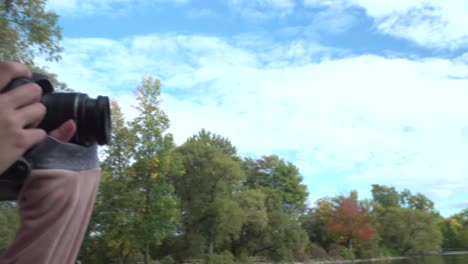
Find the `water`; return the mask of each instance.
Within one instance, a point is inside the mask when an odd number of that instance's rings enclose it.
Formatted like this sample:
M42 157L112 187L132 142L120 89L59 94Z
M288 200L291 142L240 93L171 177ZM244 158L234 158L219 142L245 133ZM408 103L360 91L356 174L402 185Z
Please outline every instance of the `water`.
M453 252L451 253L447 253L443 255L432 256L416 257L407 259L387 261L379 261L371 263L378 264L468 264L468 252ZM366 262L366 264L370 264L371 262Z

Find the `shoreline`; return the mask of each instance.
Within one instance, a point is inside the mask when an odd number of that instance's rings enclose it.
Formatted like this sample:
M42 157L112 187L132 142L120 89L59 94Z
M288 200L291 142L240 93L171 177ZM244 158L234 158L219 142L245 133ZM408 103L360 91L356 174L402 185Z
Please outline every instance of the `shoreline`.
M410 257L408 256L396 256L392 257L391 256L387 257L382 257L366 259L359 259L349 260L345 259L339 260L312 260L304 263L311 264L337 264L352 263L369 262L382 261L397 260L406 259ZM298 264L300 263L296 263L294 264Z
M311 260L307 262L294 262L294 264L337 264L356 263L367 262L386 261L399 260L425 256L444 255L449 255L468 254L468 251L445 251L440 252L432 252L424 254L425 253L419 254L415 254L404 256L391 256L374 258L366 259L353 259L355 260L344 259L338 260L340 259L332 260Z

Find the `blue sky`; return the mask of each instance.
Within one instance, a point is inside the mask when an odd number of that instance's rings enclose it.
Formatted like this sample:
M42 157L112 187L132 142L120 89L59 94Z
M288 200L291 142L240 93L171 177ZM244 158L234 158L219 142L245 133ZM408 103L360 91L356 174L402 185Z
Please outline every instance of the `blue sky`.
M381 184L423 193L435 201L437 209L446 216L468 207L468 32L464 29L468 22L468 5L467 1L417 0L228 0L223 1L191 0L54 0L47 5L59 14L64 37L62 44L65 50L59 63L51 63L38 58L38 63L47 66L72 87L92 95L105 94L118 100L129 119L136 115L132 92L143 76L156 76L162 81L162 106L171 119L171 130L178 145L203 128L230 138L244 157L277 154L298 166L309 189L311 204L319 197L337 195L357 188L362 198L369 197L371 184Z

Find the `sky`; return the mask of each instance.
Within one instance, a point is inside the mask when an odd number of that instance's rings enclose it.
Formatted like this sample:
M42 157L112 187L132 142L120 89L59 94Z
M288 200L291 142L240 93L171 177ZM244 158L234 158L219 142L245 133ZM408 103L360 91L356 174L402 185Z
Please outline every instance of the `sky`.
M370 198L371 184L391 185L400 191L406 188L429 197L443 216L448 216L468 207L468 29L468 2L463 0L216 0L54 0L48 2L48 8L58 13L63 33L61 44L64 48L61 61L53 63L37 58L38 64L46 66L71 87L92 96L107 95L120 103L128 120L136 116L133 92L144 76L153 76L161 80L162 108L171 120L170 132L178 145L203 128L230 139L244 158L275 154L298 166L310 193L309 204L322 197L343 194L356 189L361 198Z

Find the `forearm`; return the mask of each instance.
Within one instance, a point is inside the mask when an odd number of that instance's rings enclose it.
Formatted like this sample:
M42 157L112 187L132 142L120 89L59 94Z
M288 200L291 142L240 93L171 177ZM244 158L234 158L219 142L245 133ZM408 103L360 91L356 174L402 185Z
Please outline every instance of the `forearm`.
M0 263L51 263L70 264L74 263L82 242L92 211L99 183L100 170L97 165L97 158L94 150L85 149L48 140L46 150L40 148L30 155L36 156L32 159L33 172L26 180L19 197L19 209L21 220L20 226L15 239L3 256ZM67 159L57 156L39 156L43 152L47 152L53 148L53 155L67 154ZM59 169L47 169L51 167Z
M92 211L99 180L99 169L80 172L75 172L60 170L36 170L28 179L20 196L20 208L21 221L17 236L6 252L1 263L73 263L78 253Z

